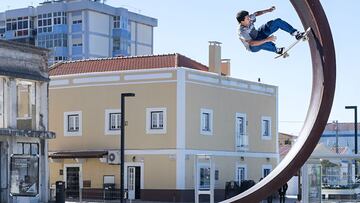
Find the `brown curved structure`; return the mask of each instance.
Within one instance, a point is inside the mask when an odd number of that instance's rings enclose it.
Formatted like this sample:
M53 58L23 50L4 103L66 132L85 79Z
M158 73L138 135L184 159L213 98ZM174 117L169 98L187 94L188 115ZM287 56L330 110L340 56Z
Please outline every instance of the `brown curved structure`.
M297 141L288 154L276 168L266 177L260 182L246 191L230 199L223 201L228 202L255 203L264 199L278 189L286 182L297 172L310 156L317 144L320 138L328 120L332 105L335 91L336 75L336 63L334 45L330 27L323 9L319 0L290 0L301 20L305 29L311 26L312 32L309 36L309 43L311 54L313 70L312 92L311 96L310 105L307 114L306 119Z

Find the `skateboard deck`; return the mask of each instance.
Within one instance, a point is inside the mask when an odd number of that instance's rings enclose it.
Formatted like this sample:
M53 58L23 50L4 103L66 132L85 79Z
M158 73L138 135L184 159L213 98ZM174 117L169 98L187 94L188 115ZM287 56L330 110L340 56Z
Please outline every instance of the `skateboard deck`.
M289 57L289 53L288 52L297 44L301 41L305 41L308 40L308 34L310 33L311 29L311 27L309 27L305 32L303 37L299 39L294 42L288 47L284 50L282 54L276 56L275 59L282 57L284 58Z

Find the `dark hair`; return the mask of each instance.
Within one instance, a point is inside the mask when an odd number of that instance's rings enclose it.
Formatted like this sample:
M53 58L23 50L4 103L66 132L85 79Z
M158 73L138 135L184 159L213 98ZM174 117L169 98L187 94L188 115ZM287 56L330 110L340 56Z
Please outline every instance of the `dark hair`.
M247 15L249 15L249 12L244 10L243 10L239 12L238 11L236 18L239 23L244 20Z

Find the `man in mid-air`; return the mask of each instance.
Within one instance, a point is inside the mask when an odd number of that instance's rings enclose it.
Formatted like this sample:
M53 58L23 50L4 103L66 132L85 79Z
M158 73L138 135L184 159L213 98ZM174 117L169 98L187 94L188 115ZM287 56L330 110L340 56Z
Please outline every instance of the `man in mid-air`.
M293 36L298 40L302 38L305 32L300 32L296 29L286 22L279 18L270 21L263 25L257 29L255 28L254 24L256 21L256 17L275 10L275 6L270 7L272 8L258 11L251 14L247 11L242 11L238 12L236 18L239 24L239 28L238 33L240 39L246 48L248 50L252 52L257 52L261 50L265 50L279 54L283 54L285 48L283 47L278 48L274 42L276 41L276 36L271 35L279 29L283 30L283 31L287 32Z

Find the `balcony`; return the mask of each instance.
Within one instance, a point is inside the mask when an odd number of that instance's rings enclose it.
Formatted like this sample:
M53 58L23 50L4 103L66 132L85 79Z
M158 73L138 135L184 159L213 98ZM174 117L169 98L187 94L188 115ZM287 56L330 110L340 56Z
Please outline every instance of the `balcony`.
M249 149L249 136L245 134L237 134L236 139L236 151L239 152L248 151Z
M72 49L72 55L82 55L83 53L83 46L82 45L78 45L74 46L73 44Z
M58 33L56 34L63 33L67 34L68 32L68 25L66 24L57 24L59 25L54 25L53 28L53 33ZM75 29L79 29L76 31L80 31L81 29L81 27L80 26L74 26L73 28L75 27Z
M72 27L72 33L81 32L82 32L82 24L81 23L79 24L73 24Z

